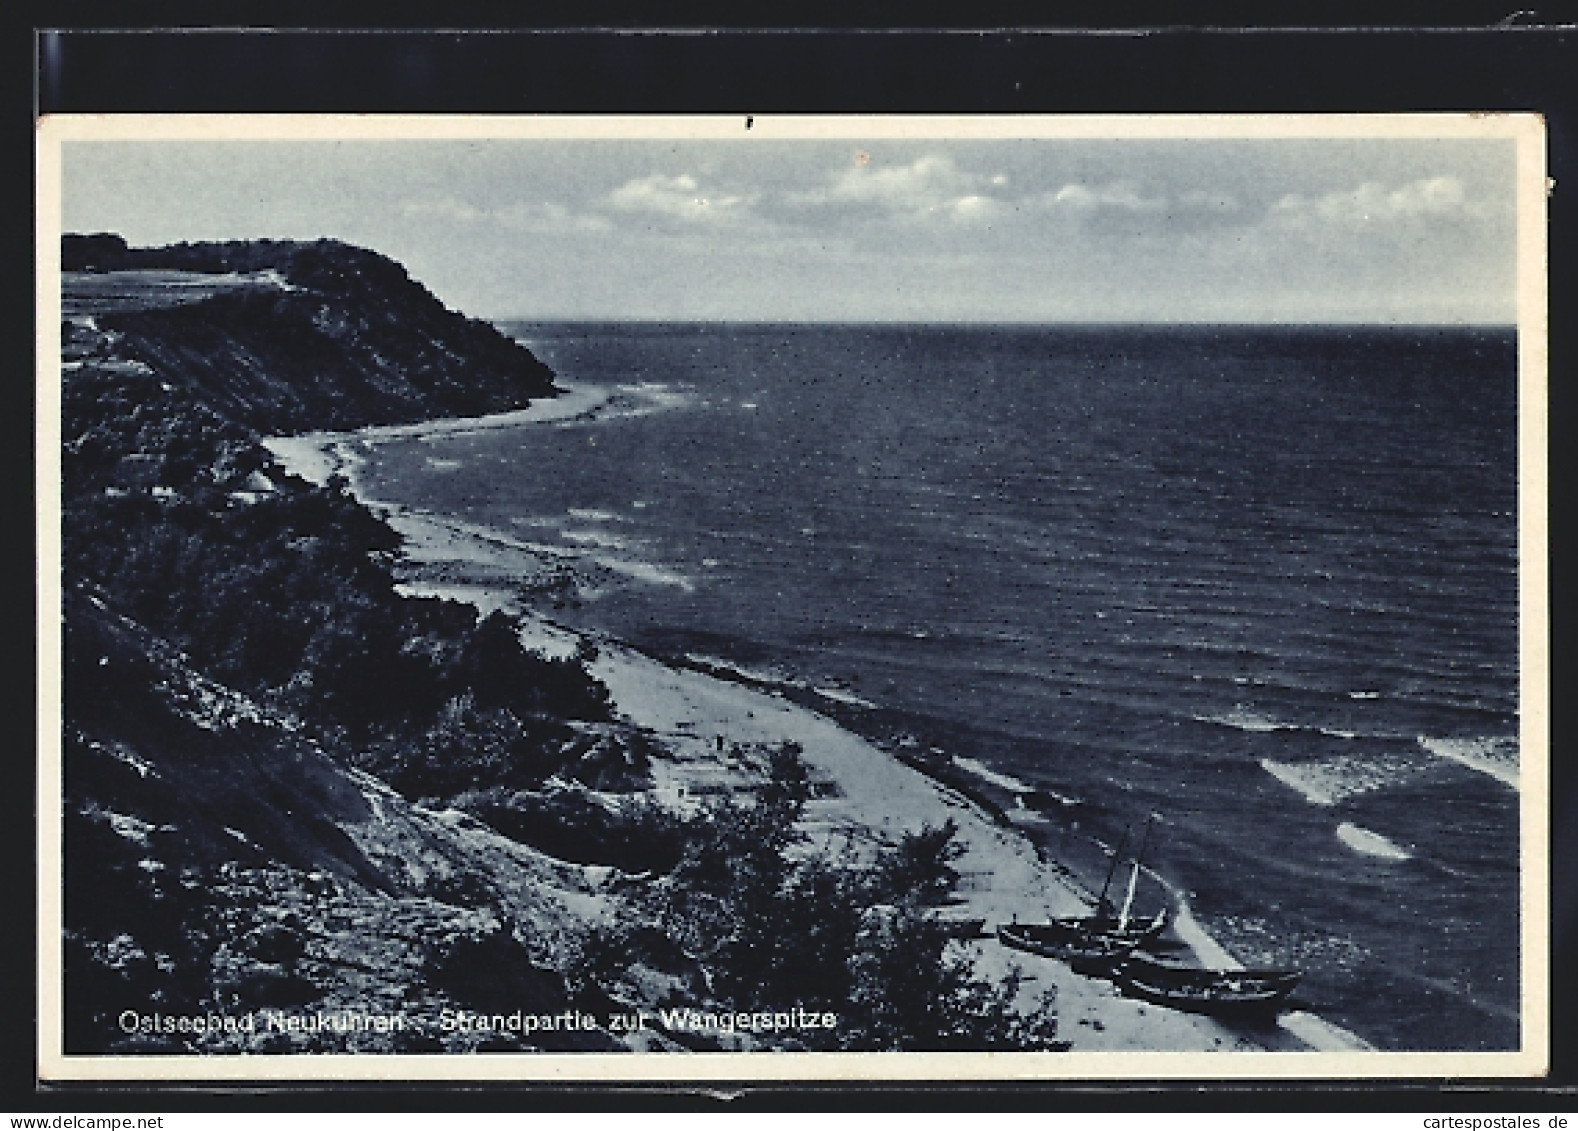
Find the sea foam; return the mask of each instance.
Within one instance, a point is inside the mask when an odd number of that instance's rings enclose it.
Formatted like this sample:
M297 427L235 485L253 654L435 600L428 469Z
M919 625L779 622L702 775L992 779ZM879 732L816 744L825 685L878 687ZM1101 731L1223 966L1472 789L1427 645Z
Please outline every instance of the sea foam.
M677 387L661 382L637 382L617 385L614 391L597 415L602 419L636 418L687 407L695 401L695 390L687 387Z
M1396 757L1370 757L1352 756L1297 763L1282 762L1267 758L1260 761L1261 767L1282 783L1302 794L1309 803L1331 807L1346 798L1400 784L1422 773L1425 769L1412 760Z
M1240 706L1224 714L1218 715L1198 715L1194 716L1197 721L1218 725L1253 733L1268 733L1278 731L1290 731L1302 729L1299 725L1278 720Z
M812 688L815 693L830 700L848 705L869 709L874 709L877 705L869 700L842 689L817 686Z
M615 550L625 550L631 546L628 541L615 535L598 530L567 530L560 531L560 536L563 540L582 545L586 545Z
M592 561L610 571L651 585L677 588L687 593L695 591L695 584L690 578L677 572L648 562L634 561L599 554L591 557Z
M1420 735L1417 740L1420 746L1431 753L1492 777L1515 790L1520 788L1519 752L1516 740L1508 738L1489 737L1479 738L1435 738Z
M954 762L962 768L985 781L1016 794L1020 794L1033 792L1035 787L1009 775L994 771L976 759L954 755Z
M1366 855L1399 861L1411 859L1413 855L1382 835L1348 822L1343 822L1336 830L1337 837L1353 851Z

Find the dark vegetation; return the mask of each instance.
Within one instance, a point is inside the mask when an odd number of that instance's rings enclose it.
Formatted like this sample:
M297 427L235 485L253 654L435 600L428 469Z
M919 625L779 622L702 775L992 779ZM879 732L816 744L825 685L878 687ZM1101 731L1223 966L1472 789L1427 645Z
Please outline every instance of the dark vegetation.
M277 271L294 290L222 295L193 305L118 314L67 328L63 402L63 549L66 586L91 593L185 652L207 675L301 719L328 749L377 773L409 796L446 796L484 784L536 784L559 767L559 749L574 737L565 720L607 718L606 694L576 663L544 660L521 649L509 620L499 615L475 624L467 606L398 596L388 560L397 536L334 480L321 488L282 474L259 437L325 425L344 427L520 406L551 387L551 375L525 351L484 326L446 311L396 265L374 254L332 243L192 245L109 254L97 237L100 266L156 266L209 271ZM68 262L91 258L67 239Z
M334 480L322 488L284 474L260 441L266 435L516 408L553 391L549 371L490 327L449 312L387 259L336 243L195 245L131 252L113 238L65 240L67 269L272 272L271 280L178 305L160 304L158 288L138 285L139 307L78 316L63 326L61 535L65 591L66 957L68 1048L183 1047L168 1037L124 1037L113 1028L111 1006L187 1013L239 1003L248 1008L312 1001L333 979L303 980L271 962L229 963L246 972L226 981L227 940L243 937L260 910L226 898L222 868L265 868L279 893L311 894L303 877L326 871L359 892L389 889L389 878L345 837L340 822L365 819L366 799L348 783L343 766L369 770L409 798L448 799L477 788L536 788L557 772L610 784L610 761L623 764L625 789L644 776L612 727L598 759L578 726L608 723L607 693L574 661L550 661L523 650L507 617L477 620L469 606L400 596L390 567L397 536ZM217 726L201 717L227 696L267 712L269 726Z
M603 934L594 946L606 983L618 985L620 973L634 962L682 973L689 961L708 971L708 994L722 1008L744 1011L795 1006L839 1015L837 1028L797 1032L792 1039L805 1048L851 1050L1060 1049L1050 999L1026 1016L1011 1008L1021 982L988 985L976 977L937 911L953 899L959 876L951 865L960 852L952 822L906 835L893 849L835 859L810 855L798 823L810 789L797 749L788 745L775 753L770 781L754 799L717 799L692 818L670 821L665 833L679 857L659 883L648 885L636 899L642 925ZM693 1005L689 987L674 1000Z
M523 649L509 617L398 593L392 565L398 536L335 480L321 487L284 474L260 440L267 435L513 409L552 392L551 373L495 330L448 311L388 259L337 243L200 244L132 250L115 236L66 237L65 270L103 273L169 270L258 277L202 298L160 303L157 286L136 281L137 302L78 312L63 326L61 527L65 594L65 1003L68 1052L181 1051L235 1047L213 1039L121 1033L113 1022L122 1009L179 1014L330 1006L430 1010L451 1003L542 1009L644 1000L639 971L659 976L687 1004L824 1008L845 1019L819 1046L874 1049L1048 1047L1052 1021L1021 1022L1007 1007L1016 989L976 983L935 915L954 893L952 828L928 830L871 859L811 860L797 825L808 787L795 751L780 751L759 797L721 802L681 820L642 792L657 746L611 716L606 692L577 660L549 660ZM409 879L399 855L434 851L425 832L377 810L355 772L370 774L409 800L462 810L501 835L572 862L609 865L630 877L628 926L584 933L576 952L554 951L501 895L509 880L473 860L424 865L424 878ZM334 1035L260 1041L250 1051L609 1048L606 1034L440 1040L428 1032L359 1043ZM382 823L390 863L350 833Z

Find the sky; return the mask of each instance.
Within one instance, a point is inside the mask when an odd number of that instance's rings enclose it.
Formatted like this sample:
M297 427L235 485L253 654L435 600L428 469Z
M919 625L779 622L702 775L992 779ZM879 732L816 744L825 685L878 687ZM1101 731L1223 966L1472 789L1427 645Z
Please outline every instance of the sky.
M475 317L989 322L994 321L1512 323L1515 319L1515 142L1499 138L1401 139L756 138L395 140L68 140L63 143L61 215L65 231L115 231L139 247L184 240L333 237L389 254L451 306Z

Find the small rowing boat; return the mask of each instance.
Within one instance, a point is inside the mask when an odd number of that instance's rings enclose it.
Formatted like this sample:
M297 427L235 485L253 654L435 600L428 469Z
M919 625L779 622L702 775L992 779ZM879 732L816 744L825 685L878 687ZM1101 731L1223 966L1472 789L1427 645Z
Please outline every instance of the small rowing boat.
M1185 966L1130 952L1114 969L1115 980L1123 993L1151 1003L1187 1011L1221 1015L1273 1014L1279 1010L1301 978L1301 973L1289 970L1257 969L1226 970Z

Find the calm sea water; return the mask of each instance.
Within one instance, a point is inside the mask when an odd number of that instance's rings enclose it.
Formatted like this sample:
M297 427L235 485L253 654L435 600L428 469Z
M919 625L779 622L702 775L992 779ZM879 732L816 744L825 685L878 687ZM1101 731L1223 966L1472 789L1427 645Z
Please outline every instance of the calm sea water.
M879 719L992 775L1063 799L1025 825L1055 851L1075 832L1111 840L1156 813L1149 862L1188 898L1197 919L1242 960L1305 969L1304 1000L1384 1048L1515 1048L1519 1004L1516 365L1511 331L880 327L559 324L517 326L518 334L569 383L610 388L614 398L594 419L383 445L365 472L373 495L461 515L574 556L586 569L565 617L668 653L701 656L823 692L831 709Z

